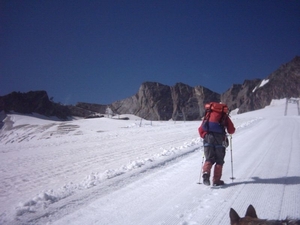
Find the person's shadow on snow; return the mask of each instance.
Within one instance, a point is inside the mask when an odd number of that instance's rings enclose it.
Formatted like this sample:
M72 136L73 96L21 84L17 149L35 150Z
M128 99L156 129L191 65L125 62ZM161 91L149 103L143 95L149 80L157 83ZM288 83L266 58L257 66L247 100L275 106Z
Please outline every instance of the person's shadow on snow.
M252 180L248 181L244 181L236 182L233 180L232 183L226 183L226 185L224 185L224 188L244 184L273 184L292 185L299 185L300 183L300 177L298 176L292 176L290 177L269 178L266 178L252 177Z

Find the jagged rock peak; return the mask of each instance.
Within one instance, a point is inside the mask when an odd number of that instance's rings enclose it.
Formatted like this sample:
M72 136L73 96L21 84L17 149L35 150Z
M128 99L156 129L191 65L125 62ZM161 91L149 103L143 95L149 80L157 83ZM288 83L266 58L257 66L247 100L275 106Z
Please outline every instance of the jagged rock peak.
M271 100L289 97L300 97L300 57L296 56L291 61L280 66L279 68L264 79L245 80L243 84L234 84L226 92L221 95L201 86L192 87L183 83L176 83L173 87L156 82L143 82L136 94L128 98L114 102L109 105L105 105L85 103L79 103L75 106L63 106L52 101L48 97L46 91L40 91L24 93L20 93L14 92L6 96L0 96L0 110L11 111L22 113L29 113L36 112L48 116L56 116L60 118L67 118L69 115L86 117L93 113L104 114L108 106L115 114L133 114L149 120L197 120L201 118L204 113L204 104L213 101L221 101L226 103L230 109L234 109L239 108L239 113L250 111L262 108L270 104Z
M279 68L264 79L245 80L244 85L233 85L231 88L221 95L221 99L228 104L230 109L239 108L239 113L260 109L270 104L272 99L278 99L290 97L300 97L300 57L296 56L293 60L280 66Z
M171 119L176 120L199 120L204 113L204 103L211 101L220 101L220 95L201 86L198 86L194 88L184 83L176 83L173 87L156 82L143 82L136 95L129 98L112 103L112 108L116 113L121 114L132 113L148 120L167 120Z

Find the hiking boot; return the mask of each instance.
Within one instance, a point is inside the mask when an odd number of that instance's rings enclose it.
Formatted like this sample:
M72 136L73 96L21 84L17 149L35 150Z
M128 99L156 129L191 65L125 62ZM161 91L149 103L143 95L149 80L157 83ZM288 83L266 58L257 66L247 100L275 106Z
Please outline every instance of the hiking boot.
M225 184L223 180L218 180L220 181L213 182L213 186L221 186Z
M210 178L209 180L210 176L208 173L204 173L202 177L203 179L203 184L207 186L210 186Z

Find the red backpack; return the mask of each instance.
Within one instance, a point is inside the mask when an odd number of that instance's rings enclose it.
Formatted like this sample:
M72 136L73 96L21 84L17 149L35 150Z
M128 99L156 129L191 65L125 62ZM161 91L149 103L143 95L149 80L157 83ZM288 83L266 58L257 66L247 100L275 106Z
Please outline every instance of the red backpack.
M229 110L227 105L222 103L213 102L205 104L205 107L206 111L214 111L216 112L228 114Z
M222 103L212 102L205 104L205 111L206 109L204 120L207 121L218 123L224 126L224 124L225 120L229 113L229 110L227 105Z

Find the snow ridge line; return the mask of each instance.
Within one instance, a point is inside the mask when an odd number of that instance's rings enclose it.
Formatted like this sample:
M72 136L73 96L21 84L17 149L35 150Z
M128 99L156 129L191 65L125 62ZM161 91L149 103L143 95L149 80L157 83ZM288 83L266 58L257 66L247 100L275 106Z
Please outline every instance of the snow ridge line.
M107 180L115 178L125 174L130 173L138 174L143 173L149 170L152 170L165 165L170 162L182 157L186 156L200 149L199 145L200 141L200 138L196 138L188 143L184 143L184 145L176 148L172 148L168 150L164 149L161 153L153 155L151 158L139 159L132 161L126 165L124 165L117 169L113 169L107 170L103 172L96 172L92 173L86 177L83 181L77 184L71 182L56 190L51 189L40 193L31 199L25 202L19 204L16 208L16 217L18 220L22 220L21 217L30 214L37 219L38 219L44 216L49 216L49 213L45 212L45 210L55 203L56 203L77 193L97 186L101 184ZM44 211L42 216L33 215L40 211ZM29 220L35 220L34 218Z

